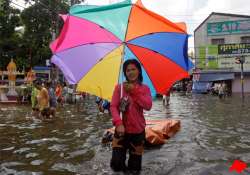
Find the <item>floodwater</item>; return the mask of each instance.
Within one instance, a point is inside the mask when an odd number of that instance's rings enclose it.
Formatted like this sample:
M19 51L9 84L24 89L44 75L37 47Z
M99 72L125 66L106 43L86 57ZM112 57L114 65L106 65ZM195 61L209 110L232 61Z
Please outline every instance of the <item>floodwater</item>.
M57 112L57 119L52 122L42 122L38 120L30 119L30 107L26 105L21 105L17 106L11 105L4 105L0 106L0 175L10 174L27 175L69 175L73 174L94 175L103 175L114 174L109 167L109 162L111 155L111 150L109 146L104 146L100 143L104 130L112 126L109 114L99 115L93 98L86 101L79 109L74 105L66 105ZM143 157L143 169L141 174L155 175L225 175L238 174L235 172L230 172L229 169L234 160L241 160L248 163L248 167L242 174L250 174L250 96L246 97L244 104L237 94L222 100L215 96L207 95L186 95L179 93L171 94L170 107L163 108L161 100L155 100L151 111L146 113L147 119L172 118L181 120L181 130L165 144L159 147L147 148Z

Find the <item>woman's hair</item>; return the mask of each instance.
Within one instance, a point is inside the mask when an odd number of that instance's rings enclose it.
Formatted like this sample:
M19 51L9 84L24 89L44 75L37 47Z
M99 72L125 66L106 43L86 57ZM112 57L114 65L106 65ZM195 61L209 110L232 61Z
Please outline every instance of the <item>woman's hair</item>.
M130 60L126 60L123 65L123 72L125 76L127 81L128 81L128 76L127 78L126 72L128 65L131 64L135 65L139 72L138 79L141 84L143 80L143 79L141 66L139 62L135 59L128 59Z
M33 84L37 86L41 86L42 84L41 80L36 79L36 80L33 81Z

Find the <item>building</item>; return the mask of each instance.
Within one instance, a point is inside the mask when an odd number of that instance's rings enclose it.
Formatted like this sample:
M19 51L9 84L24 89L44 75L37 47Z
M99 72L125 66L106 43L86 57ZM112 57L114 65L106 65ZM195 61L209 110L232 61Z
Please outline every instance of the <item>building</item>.
M61 82L61 83L66 81L64 76L62 72L57 68L54 66L37 66L33 67L33 69L36 74L36 79L40 80L51 81L54 83L57 82Z
M36 66L32 68L34 69L32 70L34 70L36 74L36 78L40 80L44 80L48 81L51 80L51 74L50 67L42 66Z
M250 16L246 15L231 14L223 13L217 13L213 12L195 29L194 34L195 59L194 82L194 90L203 92L214 84L217 83L226 82L227 85L231 92L241 92L241 65L235 63L236 57L244 56L246 62L243 64L244 70L244 91L250 93Z

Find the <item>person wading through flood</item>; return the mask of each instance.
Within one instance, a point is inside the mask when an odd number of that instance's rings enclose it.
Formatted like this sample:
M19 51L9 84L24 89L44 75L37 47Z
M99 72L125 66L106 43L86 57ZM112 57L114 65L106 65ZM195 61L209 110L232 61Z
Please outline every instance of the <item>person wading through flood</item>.
M39 92L38 87L39 89L39 84L37 80L35 80L32 85L31 99L32 111L32 115L36 117L38 117L39 113L39 109L37 97Z
M117 85L114 90L110 108L112 117L113 124L115 125L115 131L112 143L112 155L110 167L115 171L125 171L127 170L139 172L141 169L142 159L142 155L144 150L145 130L146 122L143 114L143 110L150 110L152 106L152 99L149 87L141 83L143 80L141 66L137 60L133 59L124 62L123 68L123 72L125 76L127 81L123 83L123 87L122 98L121 97L121 85ZM129 151L128 167L125 165L126 157L126 153L128 149ZM122 112L122 119L120 116L120 112Z
M52 86L52 82L50 81L49 80L46 84L46 89L48 90L49 100L50 118L55 117L56 112L57 102L54 88Z
M38 85L37 87L39 91L37 97L38 103L40 114L41 119L45 119L49 118L50 114L49 103L49 97L48 90L44 87L42 86L40 82L36 84Z
M165 94L164 94L162 99L163 101L163 105L164 107L169 106L170 96L170 89L168 89Z

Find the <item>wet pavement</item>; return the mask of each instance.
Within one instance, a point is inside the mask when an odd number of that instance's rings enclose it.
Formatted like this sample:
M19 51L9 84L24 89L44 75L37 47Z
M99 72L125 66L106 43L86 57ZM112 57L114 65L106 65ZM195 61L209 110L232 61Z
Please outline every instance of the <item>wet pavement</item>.
M13 105L0 105L0 175L10 174L27 175L69 175L73 174L94 175L114 174L109 167L109 163L111 155L111 150L108 145L104 146L100 143L104 130L111 127L111 118L108 114L100 115L98 113L94 99L88 99L79 109L74 105L66 105L58 110L56 121L44 122L30 118L30 106L24 105L15 106ZM225 175L238 174L235 172L230 172L229 168L232 164L234 160L239 159L247 163L249 168L245 170L242 174L250 174L250 96L246 97L244 104L237 93L232 96L222 100L215 96L207 95L187 95L179 93L171 94L170 104L167 108L163 108L161 100L155 100L153 104L153 109L145 114L148 119L159 119L172 118L181 120L181 130L165 144L162 146L151 148L147 148L143 157L143 169L141 174L178 175Z

